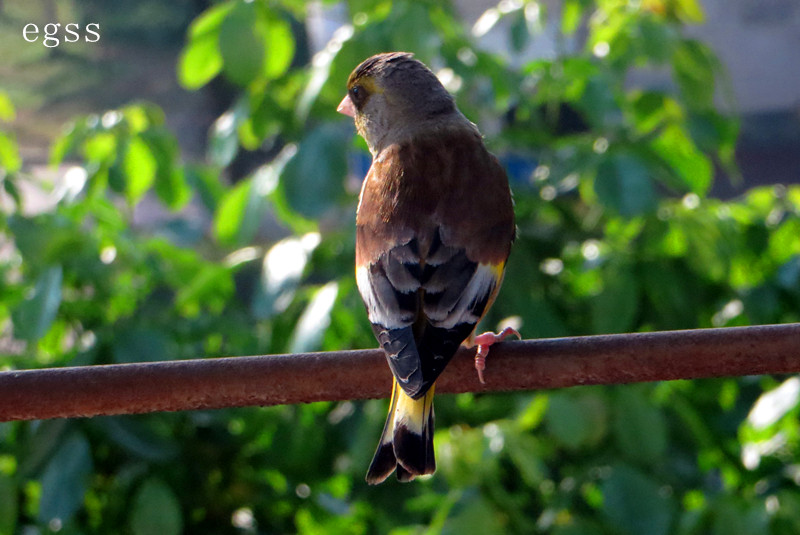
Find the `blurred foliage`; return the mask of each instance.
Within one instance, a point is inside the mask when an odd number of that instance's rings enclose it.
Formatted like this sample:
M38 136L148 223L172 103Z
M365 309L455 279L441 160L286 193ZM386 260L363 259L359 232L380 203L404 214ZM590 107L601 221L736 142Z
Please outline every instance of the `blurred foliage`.
M291 0L224 1L213 4L190 24L177 72L184 86L197 89L220 77L239 88L239 97L211 128L207 163L185 162L160 109L143 102L73 120L52 148L51 162L68 170L48 194L51 206L32 210L22 192L32 187L11 130L16 115L10 99L0 94L0 178L3 188L0 222L0 348L4 369L369 347L375 346L352 276L355 195L368 158L349 121L334 113L350 69L373 52L409 49L438 72L507 166L515 194L519 233L504 286L486 327L516 315L527 338L799 321L800 287L800 188L759 188L730 203L705 197L716 167L733 172L737 122L713 104L725 77L710 49L684 35L683 28L704 18L696 0L563 0L558 10L538 2L502 2L466 29L449 3L355 0L317 5L349 19L310 62L299 61L309 5ZM0 424L0 533L389 533L714 534L797 533L800 528L798 379L750 377L511 394L438 396L437 475L411 484L368 487L362 479L384 419L384 402L376 401ZM218 178L240 151L266 147L274 157L232 187ZM635 87L630 78L641 68L670 72L671 84L662 91ZM498 56L478 46L485 33L504 39L512 53ZM556 49L545 59L524 59L546 34ZM286 237L268 244L262 230L272 216Z

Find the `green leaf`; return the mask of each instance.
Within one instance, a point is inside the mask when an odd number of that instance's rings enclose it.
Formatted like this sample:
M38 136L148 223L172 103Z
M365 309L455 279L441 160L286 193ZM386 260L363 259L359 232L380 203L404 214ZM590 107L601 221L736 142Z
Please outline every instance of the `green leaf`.
M647 398L643 389L633 385L627 385L616 390L614 398L614 433L617 443L626 456L635 461L651 464L657 464L666 451L668 440L666 422L662 411L651 403Z
M280 177L279 190L291 210L308 219L317 219L337 202L347 197L343 185L347 167L346 156L350 138L338 125L325 124L313 130L302 140L295 156L289 161Z
M678 35L673 26L664 24L662 21L655 17L643 17L638 23L638 28L641 35L641 44L644 51L651 60L659 64L667 62L671 56L674 46L676 36Z
M148 131L151 127L163 125L164 121L163 112L155 106L144 104L138 104L125 107L121 111L130 134L138 135Z
M49 162L53 166L59 165L66 157L72 154L78 148L83 141L86 134L86 126L82 120L69 125L66 132L56 139L51 148Z
M640 291L638 281L628 265L613 265L603 271L603 289L601 293L593 298L591 303L592 325L593 332L600 334L628 332L633 327L638 309Z
M20 170L22 163L16 141L13 135L5 132L0 132L0 167L4 168L7 172L14 173Z
M519 12L513 16L510 26L509 31L510 42L512 47L515 52L521 52L529 42L530 37L528 25L524 15L523 10L519 10Z
M289 350L292 354L320 350L323 336L330 323L331 311L338 295L338 282L329 282L316 291L299 319L289 341Z
M86 158L91 161L101 163L108 163L113 162L116 156L118 141L116 136L109 132L103 132L92 136L84 142L83 151Z
M223 265L210 264L205 266L190 280L180 289L175 298L175 303L179 313L187 317L195 317L203 310L208 310L214 313L220 313L224 307L233 291L233 283L231 270Z
M123 328L117 329L112 350L114 362L123 363L170 360L175 358L175 349L172 345L170 337L163 331L146 327L133 327L127 329Z
M51 214L44 214L38 217L30 218L19 216L13 216L8 219L8 224L14 236L16 245L28 265L37 271L31 273L38 275L41 282L43 272L52 267L64 252L72 250L84 238L78 236L59 218ZM34 295L34 291L27 295L30 300Z
M562 3L561 30L564 35L571 35L576 31L582 18L584 9L580 0L567 0Z
M763 504L757 502L751 503L736 496L726 496L717 503L714 508L712 535L725 535L733 533L740 535L760 535L769 532L769 518Z
M189 89L196 89L206 84L219 73L222 68L223 62L219 47L219 29L226 16L234 6L234 2L224 2L211 7L195 20L190 27L188 43L181 53L178 68L178 78L182 85Z
M780 287L790 291L797 291L800 286L800 255L795 255L789 259L778 268L776 275L776 281Z
M219 51L216 36L208 36L194 40L183 50L179 64L179 82L188 89L197 89L205 85L219 73L223 64L222 56Z
M243 110L241 106L235 106L233 110L229 110L218 117L211 128L208 151L209 158L212 163L219 167L224 167L229 165L236 156L239 150L239 142L237 130L240 122L243 118L242 116L247 114L247 110Z
M701 24L705 21L705 14L699 0L676 0L676 5L677 11L681 18L690 23Z
M465 493L462 499L454 506L441 531L441 535L452 535L468 533L498 534L507 532L502 516L496 508L492 506L484 496L474 493Z
M737 141L739 129L738 119L723 116L714 111L698 111L689 115L687 124L687 128L698 149L707 154L714 154L720 159L720 163L728 168L732 175L738 173L735 162L735 148Z
M140 137L133 137L128 143L125 150L123 165L127 178L126 183L126 195L129 202L133 205L137 204L152 186L155 180L157 168L157 163L155 158L146 143Z
M675 78L686 100L686 104L691 108L713 108L713 99L715 88L715 80L714 73L716 65L712 54L706 45L694 40L683 40L677 46L672 57L672 67Z
M9 122L14 120L16 115L14 106L7 94L4 92L0 91L0 120L4 121Z
M262 271L257 290L253 298L252 308L254 315L259 318L265 319L282 312L287 308L293 298L301 277L312 252L320 242L320 233L312 232L300 237L290 237L280 241L271 248L265 256L262 265Z
M579 94L580 99L581 111L589 121L590 125L606 125L611 122L615 121L614 117L618 112L618 107L612 87L612 83L609 77L601 71L596 75L581 75L587 77L582 90ZM573 89L581 88L578 82L571 84Z
M770 257L775 263L780 264L785 262L793 256L800 254L800 240L797 239L800 234L800 219L786 219L775 229L770 234L768 238L768 252Z
M45 524L54 519L59 519L64 524L68 523L74 514L82 504L92 470L92 460L88 441L81 433L73 433L64 440L47 465L41 478L42 491L39 505L38 520Z
M551 394L545 418L547 429L562 446L574 451L598 443L605 434L607 426L607 412L603 399L596 395L591 393L576 394L572 392L557 391Z
M203 205L209 212L214 213L217 211L219 203L226 193L226 187L220 179L218 170L216 168L197 165L187 165L184 174L187 185L199 198Z
M70 420L62 419L52 419L37 422L32 431L19 443L25 452L25 456L21 458L17 473L24 479L30 479L39 473L47 461L51 458L53 453L63 442L62 438L70 427Z
M742 299L747 316L752 324L760 324L779 323L779 317L781 309L779 291L774 286L761 286L752 289L744 294Z
M708 157L698 150L695 144L682 127L675 123L663 129L659 136L651 142L651 146L654 151L669 167L672 175L676 177L681 185L700 195L705 195L710 187L713 179L713 167Z
M10 534L15 533L15 529L19 513L18 506L18 496L16 486L14 480L4 474L0 474L0 533L5 534Z
M150 128L139 136L147 145L156 162L156 174L155 191L159 198L171 209L178 209L185 205L191 198L192 192L190 187L186 180L184 170L179 161L179 150L177 141L173 135L165 129L159 128Z
M687 310L696 310L698 305L696 299L700 297L698 293L698 287L691 279L687 278L687 272L668 262L659 261L644 264L642 271L643 277L642 288L648 298L648 304L662 321L674 328L690 328L695 327L693 316L685 314Z
M297 102L295 109L296 115L301 122L305 122L314 104L324 91L323 90L328 83L335 66L338 54L330 53L324 53L316 56L310 67L308 80ZM353 44L350 40L354 34L353 27L343 26L337 32L336 40L343 50L351 49Z
M241 245L249 243L253 240L265 214L268 206L269 197L277 187L280 175L287 163L296 154L296 147L290 144L285 147L272 162L257 169L251 177L239 183L234 189L229 191L221 200L214 218L214 233L222 243Z
M185 174L182 168L178 167L167 167L163 168L159 165L155 187L155 192L164 204L172 210L177 210L183 207L191 200L192 194L192 190L185 178Z
M254 235L260 221L261 211L255 206L250 206L252 184L249 179L241 182L223 196L219 203L218 209L214 217L214 234L220 242L227 244L243 244L248 242L248 238Z
M265 48L263 72L268 79L274 79L285 74L291 64L295 50L295 42L290 25L286 20L274 15L269 10L268 15L265 19L259 18L258 30L262 37Z
M133 499L130 511L130 525L133 535L177 535L183 532L183 522L180 504L172 489L157 477L151 477L143 482Z
M256 11L253 3L237 2L234 7L226 16L219 29L219 48L223 63L222 68L226 78L241 86L245 86L258 77L261 73L264 62L264 43L256 33Z
M610 154L598 167L594 185L595 192L602 203L624 216L635 216L651 211L655 208L657 200L648 168L635 156L626 153Z
M62 299L62 267L58 265L45 270L37 279L32 292L27 297L12 313L15 337L34 343L48 331L57 314Z
M209 35L217 34L222 23L227 15L236 6L235 2L222 2L209 8L196 18L192 22L189 29L189 39L195 39Z
M113 443L117 444L138 458L150 461L164 462L174 458L180 452L175 438L158 435L154 430L158 428L152 422L158 416L115 416L113 417L98 417L91 419L92 423L97 424L106 434Z
M602 483L603 503L603 512L608 518L611 524L621 533L627 535L665 535L670 532L674 508L673 502L661 493L658 484L637 470L625 465L618 465L613 468L611 476Z
M22 202L22 196L14 176L6 176L1 178L0 177L0 182L2 182L3 188L6 193L13 201L16 207L21 206Z
M648 134L664 124L667 120L679 118L682 112L681 108L675 100L660 92L652 91L636 92L632 97L631 102L631 109L633 113L633 117L637 130L644 134Z
M769 532L778 535L793 535L800 532L800 517L797 513L800 509L800 496L792 489L780 489L775 494L779 507L777 511L771 512L770 528Z

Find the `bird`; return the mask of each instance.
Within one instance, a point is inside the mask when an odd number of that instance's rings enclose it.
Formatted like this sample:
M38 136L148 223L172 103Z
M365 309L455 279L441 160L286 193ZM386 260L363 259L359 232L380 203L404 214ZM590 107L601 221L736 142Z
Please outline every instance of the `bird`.
M426 65L407 52L386 52L369 57L354 69L347 80L347 92L336 110L353 118L357 133L365 140L373 159L362 185L357 206L355 261L356 282L374 333L394 377L389 412L379 443L365 478L368 484L380 484L394 471L398 481L406 482L435 471L433 394L436 380L461 345L477 346L476 366L481 383L489 346L519 332L509 327L496 334L492 332L475 335L476 326L496 299L516 232L512 195L503 165L486 148L478 128L459 111L453 97Z

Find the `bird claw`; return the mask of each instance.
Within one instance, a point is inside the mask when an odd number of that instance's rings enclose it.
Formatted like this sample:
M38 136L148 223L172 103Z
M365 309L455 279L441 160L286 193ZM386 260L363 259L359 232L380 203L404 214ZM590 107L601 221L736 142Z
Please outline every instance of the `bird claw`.
M520 333L515 329L511 327L506 327L500 333L486 332L476 336L473 341L477 348L475 359L475 367L481 384L485 384L483 373L485 369L485 360L489 353L490 346L498 342L502 341L507 337L514 334L518 339L522 339Z

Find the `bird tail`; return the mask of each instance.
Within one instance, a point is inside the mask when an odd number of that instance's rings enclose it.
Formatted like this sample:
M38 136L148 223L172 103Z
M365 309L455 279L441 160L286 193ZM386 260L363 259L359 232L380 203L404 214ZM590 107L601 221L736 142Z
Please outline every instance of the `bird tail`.
M369 484L377 484L383 482L396 468L398 481L406 482L413 480L417 475L430 474L435 471L435 462L433 446L434 418L433 405L434 385L419 399L413 399L405 393L394 379L391 402L386 422L376 451L367 473L366 480Z

